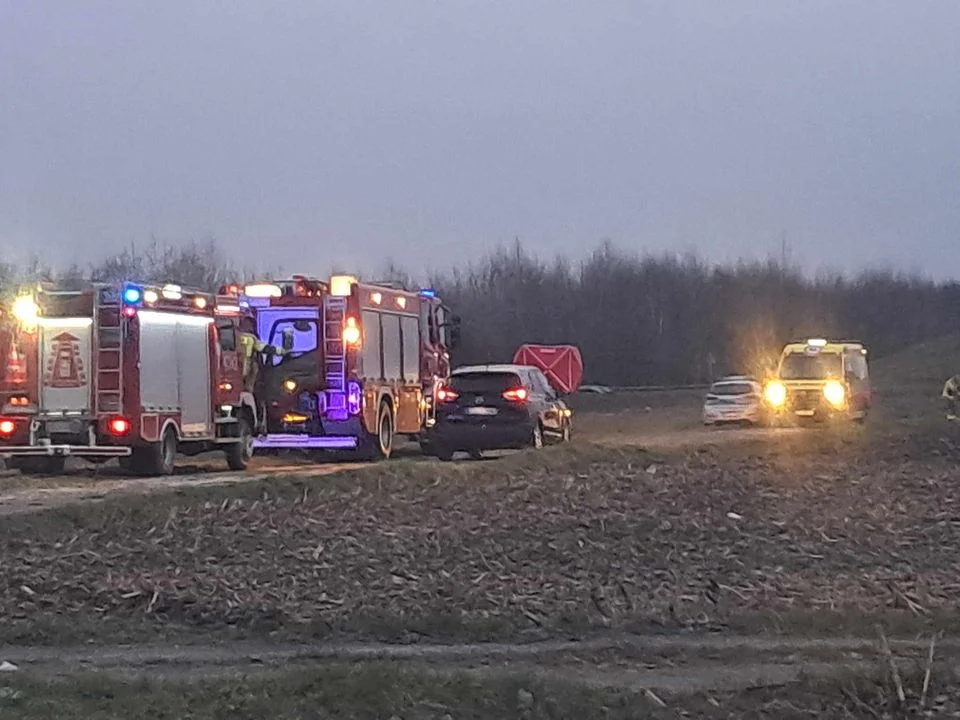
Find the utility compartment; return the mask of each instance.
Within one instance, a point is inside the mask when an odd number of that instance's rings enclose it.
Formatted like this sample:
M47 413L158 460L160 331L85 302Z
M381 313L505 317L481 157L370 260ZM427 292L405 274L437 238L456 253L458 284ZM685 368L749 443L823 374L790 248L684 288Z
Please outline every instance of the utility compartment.
M138 312L140 330L139 363L141 410L144 415L178 415L180 419L180 431L184 438L212 436L213 432L210 356L210 329L213 319L208 317L144 310Z

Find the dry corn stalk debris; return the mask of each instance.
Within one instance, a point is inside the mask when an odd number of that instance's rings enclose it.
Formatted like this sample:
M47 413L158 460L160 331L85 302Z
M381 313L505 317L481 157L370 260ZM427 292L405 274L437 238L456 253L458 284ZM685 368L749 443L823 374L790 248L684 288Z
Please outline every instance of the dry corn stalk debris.
M289 621L342 623L361 616L405 618L458 612L472 618L505 618L529 628L585 616L605 624L627 618L690 623L756 611L817 609L873 611L895 609L917 616L957 604L960 571L960 493L952 460L941 457L913 458L896 448L887 453L833 453L828 462L814 454L716 458L705 454L660 466L654 475L622 461L594 462L564 471L529 468L509 474L495 464L470 476L392 478L347 489L325 487L322 480L298 497L264 496L255 501L225 498L129 512L119 509L106 522L68 529L0 532L0 550L6 581L0 589L0 617L32 621L43 616L156 617L191 623L244 623L253 618L282 618Z

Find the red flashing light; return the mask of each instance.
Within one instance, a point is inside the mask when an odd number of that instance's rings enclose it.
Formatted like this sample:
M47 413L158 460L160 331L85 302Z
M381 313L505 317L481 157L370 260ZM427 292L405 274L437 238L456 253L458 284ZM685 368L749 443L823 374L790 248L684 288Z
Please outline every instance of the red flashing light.
M30 404L29 398L25 396L14 396L9 399L9 405L16 407L24 407Z
M127 419L120 417L114 418L109 422L109 429L112 434L118 436L126 435L130 429L130 423Z
M451 402L455 400L460 395L448 387L441 387L437 389L436 398L439 403Z
M0 435L7 436L12 435L16 429L16 425L14 421L7 419L0 421Z
M136 308L131 306L127 306L123 308L123 315L129 318L136 316L137 312Z
M518 402L525 402L528 397L528 392L526 388L522 387L517 387L519 388L509 389L502 394L503 398L509 401Z

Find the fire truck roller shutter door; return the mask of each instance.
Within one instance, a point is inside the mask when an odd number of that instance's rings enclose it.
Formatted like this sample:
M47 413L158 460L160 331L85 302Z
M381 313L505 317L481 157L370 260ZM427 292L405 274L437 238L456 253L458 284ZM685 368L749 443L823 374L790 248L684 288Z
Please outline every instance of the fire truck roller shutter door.
M418 317L413 316L403 316L400 321L402 336L402 370L403 378L396 400L397 411L396 416L396 429L399 434L417 434L422 428L421 418L422 416L420 404L421 395L420 372L420 333Z
M180 414L180 432L185 435L205 435L211 432L211 413L209 351L209 328L212 318L141 310L139 314L141 326L141 400L144 411L159 414Z
M361 377L370 380L380 380L383 376L383 362L381 350L381 338L380 313L369 310L364 310L361 317L363 334L361 352Z
M385 313L381 315L382 331L383 357L383 376L389 382L395 382L401 380L403 374L402 370L400 320L399 316Z

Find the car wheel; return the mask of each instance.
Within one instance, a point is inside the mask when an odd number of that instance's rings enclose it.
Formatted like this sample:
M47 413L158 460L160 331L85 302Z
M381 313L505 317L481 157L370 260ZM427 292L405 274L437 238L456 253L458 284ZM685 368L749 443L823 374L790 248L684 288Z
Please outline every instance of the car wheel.
M454 456L454 452L448 448L440 447L435 448L435 454L437 458L441 461L445 462L449 462L453 460Z
M537 449L542 449L544 444L543 439L543 435L541 425L540 427L539 423L534 426L530 440L530 447Z
M479 450L471 450L469 453L469 457L474 460L483 460L483 452Z

